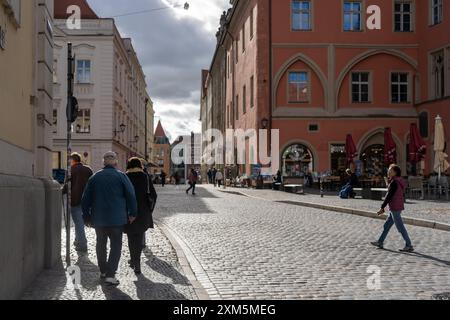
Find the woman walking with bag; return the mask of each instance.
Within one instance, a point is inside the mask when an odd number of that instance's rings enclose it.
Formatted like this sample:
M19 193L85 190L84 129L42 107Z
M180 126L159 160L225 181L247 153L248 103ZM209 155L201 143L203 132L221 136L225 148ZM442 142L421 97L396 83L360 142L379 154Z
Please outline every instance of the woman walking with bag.
M132 224L128 224L125 228L125 232L128 237L128 241L131 259L129 262L131 267L137 275L141 274L141 257L143 248L142 243L145 232L150 228L154 228L152 215L157 199L157 194L149 175L144 172L143 165L139 158L132 158L128 161L127 168L127 175L134 187L138 206L138 215L136 219Z

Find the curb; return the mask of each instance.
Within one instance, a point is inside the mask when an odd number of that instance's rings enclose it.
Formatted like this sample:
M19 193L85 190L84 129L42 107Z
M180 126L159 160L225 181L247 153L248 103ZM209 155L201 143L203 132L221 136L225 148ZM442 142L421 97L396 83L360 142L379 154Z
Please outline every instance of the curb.
M312 208L325 210L348 214L380 220L384 220L388 217L386 214L379 216L375 213L369 211L340 207L308 202L300 201L287 200L281 201L275 201L269 200L262 198L248 195L242 192L236 191L229 192L220 190L220 192L228 193L233 194L238 194L246 197L278 203L288 204L293 205ZM450 232L450 224L442 223L434 221L403 216L403 220L405 224L413 226L428 228L443 231Z
M216 297L218 297L218 293L201 265L195 257L189 247L184 242L169 226L155 218L155 222L169 240L176 252L180 264L187 278L193 287L198 299L201 300L211 300Z

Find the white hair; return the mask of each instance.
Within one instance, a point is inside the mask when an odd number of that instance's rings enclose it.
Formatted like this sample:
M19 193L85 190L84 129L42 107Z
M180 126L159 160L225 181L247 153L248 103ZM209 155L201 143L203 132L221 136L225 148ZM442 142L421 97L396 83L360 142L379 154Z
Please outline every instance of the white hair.
M103 162L104 166L116 166L118 165L118 161L119 160L110 158L108 159L104 159Z

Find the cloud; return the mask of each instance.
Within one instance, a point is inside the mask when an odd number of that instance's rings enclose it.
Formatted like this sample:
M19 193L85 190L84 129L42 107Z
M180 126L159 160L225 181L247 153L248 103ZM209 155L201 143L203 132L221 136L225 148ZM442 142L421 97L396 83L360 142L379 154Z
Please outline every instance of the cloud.
M199 122L200 108L201 69L209 68L216 43L215 35L219 22L221 13L229 7L229 0L189 0L190 7L188 11L184 10L182 6L185 1L171 0L87 0L100 17L112 17L128 13L142 11L177 4L181 7L121 17L116 18L116 24L123 37L130 37L137 53L147 78L148 90L153 101L156 113L166 130L174 140L180 134L188 134L192 131L200 131L201 126Z

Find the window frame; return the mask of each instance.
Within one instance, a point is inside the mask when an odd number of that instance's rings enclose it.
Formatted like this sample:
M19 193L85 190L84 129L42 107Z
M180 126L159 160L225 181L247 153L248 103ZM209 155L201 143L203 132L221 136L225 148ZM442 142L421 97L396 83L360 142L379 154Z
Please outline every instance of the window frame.
M250 42L254 37L254 14L255 8L253 8L255 7L251 8L250 17L249 19L250 23Z
M412 88L411 73L410 71L400 70L391 70L389 74L389 88L390 104L394 105L411 104L412 102ZM405 101L393 101L393 97L394 91L393 93L392 88L393 84L392 77L395 74L402 75L406 74L407 78L406 84L407 86L407 100ZM398 93L401 97L400 92L400 86L405 83L399 80L397 83L398 87L399 86L397 94Z
M92 84L92 60L88 59L79 59L77 60L76 69L76 74L77 84ZM79 65L80 62L84 62L82 69L84 71L82 72L83 78L81 76L79 70L80 70ZM86 80L86 71L89 70L89 78L87 82ZM89 68L86 68L86 62L89 62Z
M311 103L311 73L309 70L303 69L292 69L294 70L289 70L287 74L287 100L288 104L307 104ZM293 73L305 73L307 77L307 81L306 86L308 91L306 100L302 101L300 100L292 101L290 98L290 83L291 85L290 79L290 75ZM298 94L298 87L297 89L297 96Z
M291 0L290 9L291 30L291 32L309 32L313 31L314 21L313 16L314 18L313 1L311 0ZM294 7L293 9L294 2L301 2L299 3L308 2L309 4L309 10L300 9L298 13L296 13L300 15L300 20L303 14L307 12L309 15L309 28L307 29L303 29L301 24L299 28L295 28L294 25Z
M247 112L247 86L245 85L243 85L242 97L242 101L243 105L242 106L243 114L244 116Z
M82 113L81 117L80 114L79 114L76 120L73 125L74 127L74 132L77 134L85 135L93 133L92 132L92 109L90 108L80 108L78 113ZM84 126L81 127L81 129L86 128L85 121L86 123L86 111L89 111L89 127L88 131L81 131L83 130L77 131L77 129L76 128L80 119L82 119Z
M357 70L350 72L349 82L350 82L349 88L350 94L350 103L353 104L369 104L373 103L373 98L372 93L373 95L372 84L372 71L364 70ZM353 98L353 83L354 85L353 79L353 75L356 74L363 74L365 73L369 74L368 75L368 82L367 80L368 88L368 101L354 101ZM357 83L359 84L359 90L364 82L361 82L361 80ZM361 98L361 90L359 93L359 98Z
M393 24L392 22L393 27L392 28L393 32L398 33L411 33L415 32L416 22L416 5L415 0L394 0L393 3ZM406 3L406 4L410 3L410 30L408 31L400 30L396 30L396 16L398 13L395 9L395 5L399 3L402 5ZM401 16L401 29L403 29L403 18L405 14L402 12L400 12Z
M250 107L251 109L255 107L255 79L253 75L250 78Z
M364 32L365 30L365 25L364 21L366 21L365 16L365 8L366 8L364 0L342 0L342 11L341 15L342 21L342 31L345 32ZM347 3L359 3L361 6L359 13L360 15L360 26L359 30L346 30L345 25L345 13L346 15L345 4Z
M430 26L434 26L438 25L443 22L444 14L443 16L444 7L443 9L444 3L443 5L443 0L429 0L429 22ZM436 8L438 8L439 12L438 10L439 17L438 15L439 21L435 21L434 10ZM438 4L435 4L434 1L439 1Z

